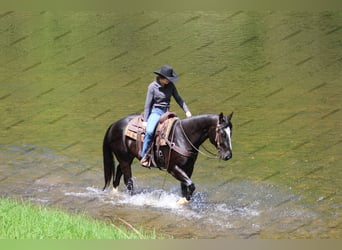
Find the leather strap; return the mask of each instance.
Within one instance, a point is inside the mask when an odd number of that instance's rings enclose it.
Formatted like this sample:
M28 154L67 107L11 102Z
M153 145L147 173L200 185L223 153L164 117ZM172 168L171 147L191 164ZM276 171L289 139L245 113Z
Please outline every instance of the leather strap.
M176 145L174 144L176 143L171 142L166 138L165 137L165 142L167 143L171 150L173 150L182 155L187 156L185 157L190 157L194 155L194 153L190 151L184 149Z

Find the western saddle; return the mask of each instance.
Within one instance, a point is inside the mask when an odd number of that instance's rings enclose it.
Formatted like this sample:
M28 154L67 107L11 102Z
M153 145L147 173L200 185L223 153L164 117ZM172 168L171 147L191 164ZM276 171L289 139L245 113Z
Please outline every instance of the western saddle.
M156 155L151 149L155 148L158 156L156 157L160 156L159 151L160 146L170 145L172 142L169 141L169 136L171 132L173 126L175 122L179 119L176 114L177 113L171 112L167 112L162 115L157 126L155 133L153 142L149 150L150 153ZM131 120L128 124L125 130L125 135L130 138L136 140L136 143L139 155L140 155L145 135L145 129L142 125L143 119L142 115L139 115ZM153 158L152 161L157 162Z

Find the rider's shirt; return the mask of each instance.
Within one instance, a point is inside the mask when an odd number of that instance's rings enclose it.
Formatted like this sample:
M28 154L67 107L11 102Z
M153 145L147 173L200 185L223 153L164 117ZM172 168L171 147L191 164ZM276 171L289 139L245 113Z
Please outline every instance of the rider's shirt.
M147 120L151 112L152 108L156 107L166 109L168 109L170 105L171 97L172 96L173 96L178 104L184 111L184 112L188 112L189 110L186 104L183 100L179 95L174 83L170 82L166 85L162 86L155 80L148 86L148 90L147 92L144 110L144 121L148 121Z

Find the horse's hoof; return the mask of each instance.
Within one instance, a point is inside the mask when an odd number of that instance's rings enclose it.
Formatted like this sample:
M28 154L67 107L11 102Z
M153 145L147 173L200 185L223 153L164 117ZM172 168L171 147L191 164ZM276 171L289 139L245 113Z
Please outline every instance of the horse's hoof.
M182 198L177 201L178 206L179 205L184 205L190 202L184 197Z
M112 189L112 193L116 194L116 193L120 192L118 191L118 187Z

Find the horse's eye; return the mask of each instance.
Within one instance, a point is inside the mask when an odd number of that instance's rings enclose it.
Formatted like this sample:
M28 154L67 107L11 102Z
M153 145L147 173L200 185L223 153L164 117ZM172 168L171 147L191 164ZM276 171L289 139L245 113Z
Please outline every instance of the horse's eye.
M226 138L226 134L225 131L221 131L221 133L222 137Z

